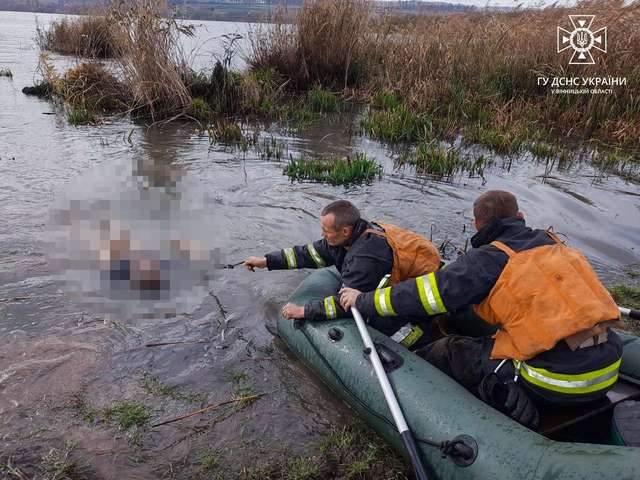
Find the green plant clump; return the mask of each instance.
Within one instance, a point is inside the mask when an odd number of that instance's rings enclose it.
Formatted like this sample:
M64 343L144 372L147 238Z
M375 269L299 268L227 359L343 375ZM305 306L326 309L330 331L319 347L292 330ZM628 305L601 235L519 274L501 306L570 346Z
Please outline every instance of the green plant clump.
M107 408L103 411L103 416L105 421L108 422L114 421L124 430L134 427L142 427L148 423L152 415L151 410L145 405L133 402L123 402Z
M361 126L367 134L374 138L391 143L406 142L412 142L424 137L433 130L433 124L426 114L419 114L412 112L410 108L404 104L398 104L392 108L374 111L370 112L361 122Z
M333 93L318 87L315 87L308 92L308 99L310 107L314 112L325 113L333 113L339 111L341 103L339 98Z
M214 113L210 106L204 99L200 97L195 97L192 101L188 112L190 116L202 122L208 122L212 120L214 116Z
M290 179L301 181L305 180L336 185L348 185L356 183L371 182L377 177L381 177L382 171L382 167L372 159L370 159L363 153L357 153L354 158L344 157L345 158L329 156L316 159L306 159L303 157L296 159L292 159L284 170L284 172Z
M91 124L96 122L96 116L90 111L86 108L82 106L73 108L69 111L67 115L67 119L70 124L75 126Z
M396 108L400 103L399 99L394 92L387 90L380 90L375 93L372 99L372 105L377 108L388 110Z

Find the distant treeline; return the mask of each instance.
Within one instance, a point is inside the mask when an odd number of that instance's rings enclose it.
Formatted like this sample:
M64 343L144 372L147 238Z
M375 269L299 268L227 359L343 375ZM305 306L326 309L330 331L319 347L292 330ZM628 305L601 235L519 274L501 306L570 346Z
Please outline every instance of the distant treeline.
M291 10L298 10L301 6L304 0L170 0L169 3L178 10L178 17L203 20L254 21L263 20L266 15L279 6L283 6ZM104 5L109 1L101 0L0 0L0 10L9 11L16 11L75 14L87 12ZM476 10L476 7L452 3L407 0L394 2L375 2L377 10L386 10L409 14L415 12L421 13L444 12L467 12Z

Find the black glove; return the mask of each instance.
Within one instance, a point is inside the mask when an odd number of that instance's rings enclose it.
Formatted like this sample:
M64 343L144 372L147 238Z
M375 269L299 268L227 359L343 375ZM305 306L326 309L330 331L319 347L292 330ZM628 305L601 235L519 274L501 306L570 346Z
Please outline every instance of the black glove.
M528 428L536 429L539 422L539 414L534 404L522 387L510 379L503 382L496 373L491 373L483 378L479 387L479 394L481 399L492 406Z

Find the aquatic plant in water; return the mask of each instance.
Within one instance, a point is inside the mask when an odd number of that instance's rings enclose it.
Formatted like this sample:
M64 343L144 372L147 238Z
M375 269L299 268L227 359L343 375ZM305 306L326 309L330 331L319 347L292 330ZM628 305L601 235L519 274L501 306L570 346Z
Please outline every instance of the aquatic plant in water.
M382 174L382 168L374 159L369 159L365 153L356 153L354 157L343 157L327 156L314 159L306 159L302 156L296 159L291 159L289 163L285 168L283 173L288 176L291 180L306 180L316 182L328 183L335 185L349 185L355 183L371 182Z
M415 166L417 173L425 175L431 175L439 179L452 180L457 173L466 174L470 177L484 177L485 168L493 164L492 160L482 155L473 158L462 155L459 148L450 147L446 148L441 146L434 142L423 143L418 145L415 149L401 155L398 164L409 164Z

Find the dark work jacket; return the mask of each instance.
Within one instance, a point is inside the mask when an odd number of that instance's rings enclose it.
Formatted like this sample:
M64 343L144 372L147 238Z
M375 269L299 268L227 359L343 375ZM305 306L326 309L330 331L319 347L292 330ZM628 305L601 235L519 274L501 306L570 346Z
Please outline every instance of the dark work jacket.
M504 219L493 218L472 238L471 243L474 248L444 268L434 272L435 284L444 308L434 313L456 313L476 304L480 304L489 294L500 276L508 261L508 255L489 243L498 240L517 252L544 245L553 244L554 240L543 230L533 230L527 227L523 219L513 217ZM619 358L621 353L621 344L618 336L612 333L609 341L600 348L578 350L574 352L568 349L565 342L559 342L554 349L542 353L527 363L557 372L568 373L579 373L604 367ZM418 282L413 278L391 287L390 297L392 308L398 316L429 316L420 297ZM363 315L375 314L375 292L369 292L359 296L356 305ZM599 352L594 356L593 351ZM424 276L427 283L428 276Z
M471 305L480 303L486 298L498 279L508 260L508 255L489 243L495 240L501 241L516 252L547 244L553 244L553 240L542 230L533 230L525 226L524 220L515 218L493 219L472 238L471 243L474 248L461 256L454 262L435 272L435 278L439 293L447 312L454 313ZM397 315L427 315L421 302L415 280L411 279L394 286L391 291L391 302ZM364 315L375 313L373 291L358 298L357 306Z
M383 277L391 271L393 264L393 253L391 248L383 237L370 233L363 233L368 228L378 228L367 221L360 219L356 224L352 235L344 246L336 247L329 245L325 239L317 240L307 245L292 247L267 254L267 269L272 270L299 268L319 268L334 265L340 273L344 285L363 291L369 291L375 289ZM324 299L311 301L305 304L305 320L319 320L350 317L350 313L343 310L339 304L339 299L337 294Z

